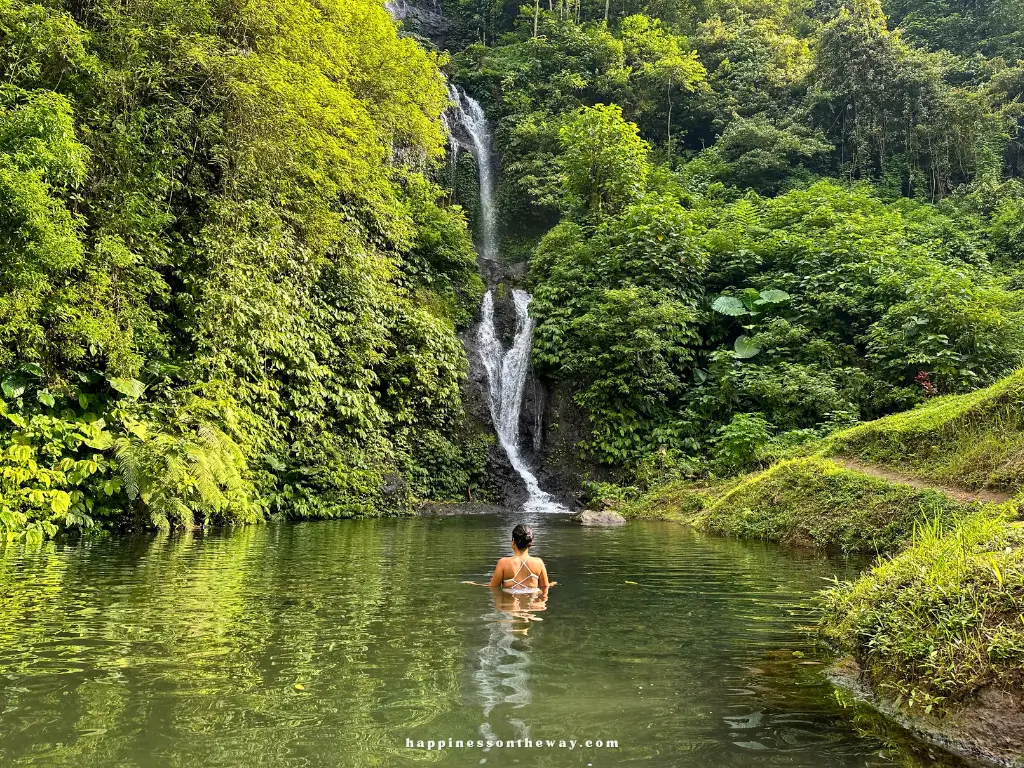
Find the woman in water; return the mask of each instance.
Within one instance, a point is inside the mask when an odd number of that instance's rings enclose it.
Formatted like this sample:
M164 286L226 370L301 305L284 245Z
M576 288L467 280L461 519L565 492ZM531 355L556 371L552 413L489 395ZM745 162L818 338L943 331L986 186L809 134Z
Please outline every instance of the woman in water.
M544 561L539 558L530 556L529 551L534 538L532 529L521 524L516 526L512 533L512 542L513 556L501 558L497 563L489 584L480 586L488 586L494 589L500 588L504 592L510 594L537 594L546 595L548 589L557 582L550 582ZM464 582L470 584L477 584L474 582Z

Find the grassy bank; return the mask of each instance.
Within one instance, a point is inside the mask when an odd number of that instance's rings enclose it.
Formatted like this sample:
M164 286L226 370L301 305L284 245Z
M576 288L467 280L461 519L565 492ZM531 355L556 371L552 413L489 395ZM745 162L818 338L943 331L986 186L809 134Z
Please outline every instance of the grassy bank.
M737 478L719 483L698 483L683 481L674 482L660 487L637 499L624 502L616 509L626 517L633 519L658 519L698 525L703 513L741 480Z
M779 462L764 472L748 477L710 504L698 522L703 528L726 535L771 540L850 552L895 552L907 545L917 524L925 517L953 521L971 512L977 506L954 501L938 491L896 484L844 468L827 459L812 457Z
M927 712L969 699L987 685L1016 691L1024 687L1024 529L998 517L979 515L964 520L945 533L936 525L923 527L912 546L896 557L881 562L860 579L837 586L826 594L822 630L825 637L837 648L852 655L870 674L877 689L887 697Z
M1020 370L992 386L969 394L936 398L918 408L874 421L838 433L826 440L820 451L823 455L848 456L894 468L930 481L973 489L990 489L1019 493L1024 481L1024 370Z
M823 457L806 457L779 462L768 469L731 482L705 485L677 483L656 490L621 508L626 517L672 519L727 536L768 540L817 548L855 552L885 553L899 551L911 541L915 526L923 520L937 517L949 523L978 509L979 505L955 501L938 490L920 489L893 483L845 468Z

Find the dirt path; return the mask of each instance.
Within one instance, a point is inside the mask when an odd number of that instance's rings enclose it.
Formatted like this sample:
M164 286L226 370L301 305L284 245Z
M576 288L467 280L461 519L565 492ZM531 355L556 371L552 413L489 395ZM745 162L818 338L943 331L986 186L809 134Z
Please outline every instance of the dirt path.
M937 490L958 501L965 502L1004 503L1013 499L1013 494L1007 492L992 490L971 490L954 486L939 484L894 471L888 468L844 457L830 457L832 461L848 469L896 483L907 485L919 489L932 489Z

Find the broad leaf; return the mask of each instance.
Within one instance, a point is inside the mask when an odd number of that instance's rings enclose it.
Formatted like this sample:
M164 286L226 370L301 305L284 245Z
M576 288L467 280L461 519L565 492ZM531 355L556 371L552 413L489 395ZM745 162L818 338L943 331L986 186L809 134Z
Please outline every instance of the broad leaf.
M734 346L736 358L747 359L754 357L762 351L762 348L753 342L751 338L745 335L741 335L736 340Z
M761 291L759 295L760 298L755 303L759 305L768 304L776 304L786 302L792 297L787 292L776 289Z
M44 377L44 370L39 364L30 362L20 365L20 371L38 377Z
M136 379L114 377L109 379L110 386L118 392L132 399L139 399L145 391L146 387L144 383Z
M12 399L21 397L25 391L27 386L27 382L23 377L13 374L3 380L0 386L5 396Z
M749 314L749 312L741 300L735 297L721 296L712 303L712 309L721 314L734 317Z
M39 390L36 396L39 403L52 408L55 404L55 398L51 393L44 390Z
M745 288L742 294L741 300L747 309L753 311L753 308L759 303L761 295L755 288Z

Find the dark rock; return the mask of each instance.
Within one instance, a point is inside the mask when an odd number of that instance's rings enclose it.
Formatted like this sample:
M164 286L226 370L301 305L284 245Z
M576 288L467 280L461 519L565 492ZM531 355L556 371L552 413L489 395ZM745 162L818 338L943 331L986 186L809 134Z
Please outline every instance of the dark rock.
M563 382L552 386L544 386L543 411L540 421L542 431L539 454L530 458L542 470L537 474L542 486L563 500L579 498L585 492L581 483L584 479L596 482L621 482L622 478L617 476L610 468L581 453L579 446L592 438L592 426L588 417L573 400L573 389L568 383Z
M396 503L404 499L408 494L408 487L405 478L396 473L391 473L383 476L383 485L381 491L383 498L391 503Z
M451 25L442 13L441 0L389 0L384 4L388 11L395 20L401 22L404 30L410 33L432 41L439 46L443 48Z
M627 521L621 514L607 510L597 511L589 510L585 510L571 516L568 520L588 526L598 526L611 527L625 525Z
M483 503L455 503L423 502L417 507L417 512L420 516L433 517L449 517L467 515L489 515L507 512L507 508L495 505Z

